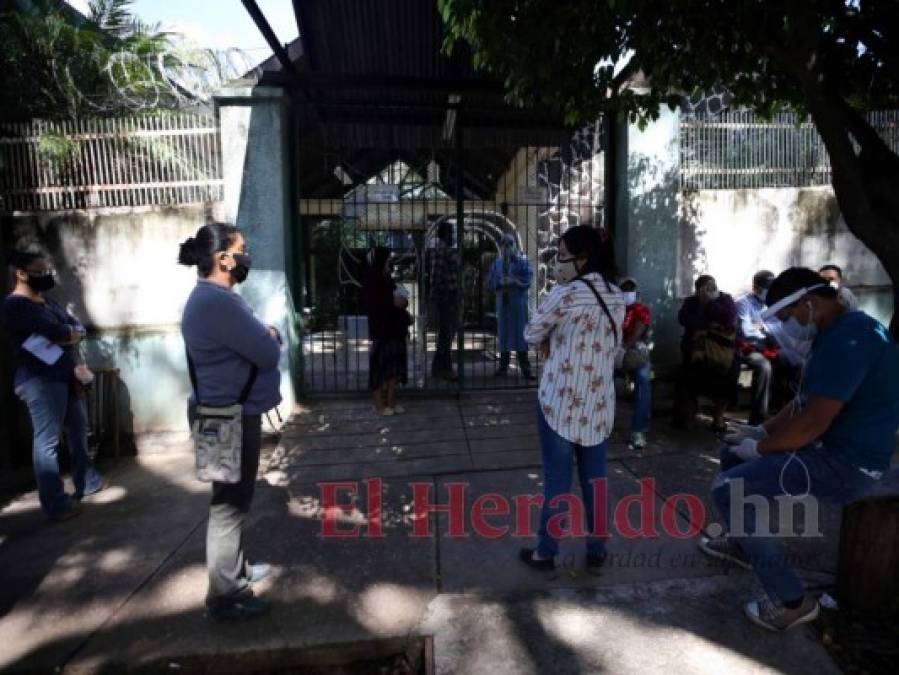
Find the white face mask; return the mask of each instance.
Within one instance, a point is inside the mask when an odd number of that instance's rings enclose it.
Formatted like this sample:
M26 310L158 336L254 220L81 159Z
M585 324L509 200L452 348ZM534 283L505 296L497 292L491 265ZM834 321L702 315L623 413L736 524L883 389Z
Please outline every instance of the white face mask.
M810 343L816 337L818 330L817 326L813 320L813 307L811 303L807 303L809 308L809 322L805 325L801 324L796 317L791 315L782 325L784 333L792 339L801 342L806 342Z
M557 257L554 264L554 277L561 283L567 283L569 282L578 276L578 271L573 257L562 261Z
M626 306L629 306L637 302L637 291L630 291L628 292L623 292L623 296L624 300Z
M836 280L830 280L829 283L830 287L834 289L835 290L839 290L840 288L840 282Z

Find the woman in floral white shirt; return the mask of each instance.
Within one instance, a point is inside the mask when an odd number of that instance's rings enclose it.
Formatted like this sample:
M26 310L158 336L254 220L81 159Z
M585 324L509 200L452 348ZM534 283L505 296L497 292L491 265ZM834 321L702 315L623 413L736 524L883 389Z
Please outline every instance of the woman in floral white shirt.
M542 446L545 489L537 549L523 549L519 555L523 563L540 570L553 570L566 500L559 497L570 493L573 463L576 457L587 528L587 570L597 574L605 559L605 538L591 535L594 529L594 502L593 481L605 477L607 440L612 430L615 413L615 395L613 377L615 354L620 343L625 306L620 290L606 280L616 278L612 243L603 232L588 226L577 226L567 230L562 237L555 265L555 276L560 283L546 296L525 330L526 341L540 348L548 357L539 387L538 426ZM575 523L571 529L583 526Z

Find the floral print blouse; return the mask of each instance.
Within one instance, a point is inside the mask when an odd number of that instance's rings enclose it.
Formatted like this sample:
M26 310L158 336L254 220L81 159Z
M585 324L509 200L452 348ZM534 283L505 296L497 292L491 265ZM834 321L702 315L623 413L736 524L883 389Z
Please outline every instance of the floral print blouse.
M592 291L586 284L578 280L556 286L543 300L524 332L528 343L537 347L549 340L550 354L543 371L539 389L539 402L548 426L565 439L582 446L597 446L610 436L615 419L615 393L613 377L615 355L621 340L625 310L624 297L615 285L607 286L601 275L593 273L584 276L602 296L615 322L614 330Z

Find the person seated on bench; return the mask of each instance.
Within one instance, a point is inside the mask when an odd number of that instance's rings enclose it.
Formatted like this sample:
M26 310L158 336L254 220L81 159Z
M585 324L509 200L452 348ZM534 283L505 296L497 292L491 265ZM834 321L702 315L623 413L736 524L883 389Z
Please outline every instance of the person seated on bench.
M772 317L766 321L761 318L766 306L767 291L774 279L774 273L763 269L753 276L752 291L742 296L736 301L738 350L740 361L752 371L750 425L759 425L768 418L769 401L773 399L776 405L792 398L799 369L791 364L778 339L787 342L780 329L780 322ZM785 391L790 392L788 396L778 394Z
M651 410L651 364L650 360L651 312L648 306L638 301L638 286L635 278L627 277L620 282L619 287L625 299L626 311L622 332L622 345L619 351L616 367L634 379L634 408L631 422L630 447L634 449L643 449L646 445L646 434L649 429Z
M676 428L691 428L695 416L698 395L710 397L714 403L713 423L712 427L715 432L725 432L727 428L723 420L723 414L727 405L734 397L739 373L739 362L736 357L735 327L736 309L732 296L719 290L715 279L709 275L701 275L694 283L695 294L685 299L678 315L679 323L685 328L681 342L682 364L675 395L675 407L672 425Z
M859 309L857 297L854 294L843 282L842 270L840 266L831 263L823 265L819 270L819 275L824 279L830 283L830 285L838 291L838 297L843 305L850 311L855 311Z
M766 595L744 606L746 616L757 625L773 630L784 630L814 619L819 611L818 601L806 593L805 588L787 561L782 539L768 532L767 509L758 508L759 497L766 501L785 495L843 504L855 501L866 494L889 466L895 448L899 416L899 348L885 327L863 312L846 310L836 290L809 268L790 268L777 277L767 292L768 307L762 318L778 317L788 335L811 344L797 398L763 426L742 425L726 437L721 452L721 471L712 485L712 496L730 534L700 542L702 552L754 570Z

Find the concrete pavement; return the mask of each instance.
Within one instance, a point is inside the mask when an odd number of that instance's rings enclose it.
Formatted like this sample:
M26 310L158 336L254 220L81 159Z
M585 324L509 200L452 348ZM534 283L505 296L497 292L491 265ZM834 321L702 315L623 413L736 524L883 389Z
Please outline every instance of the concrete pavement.
M451 483L465 483L467 506L490 492L506 498L541 493L542 483L532 392L408 399L406 415L376 418L364 400L329 400L301 405L278 441L266 449L246 534L246 549L254 559L273 563L275 573L258 589L276 603L270 617L238 625L210 623L202 614L205 589L204 542L208 486L193 480L192 456L174 452L121 463L110 472L114 487L85 503L85 514L67 523L47 524L39 513L34 492L11 501L0 513L0 646L0 669L81 672L167 669L182 672L246 672L264 663L274 671L291 663L328 664L400 651L421 636L432 636L437 673L567 673L660 671L678 665L692 672L836 672L809 627L781 637L748 626L738 607L754 593L752 575L709 564L696 550L696 540L676 534L691 529L690 513L679 502L673 512L674 535L660 526L665 502L675 493L694 493L708 504L708 485L717 468L715 440L709 432L673 432L659 422L646 451L628 451L620 432L611 440L608 490L613 502L640 492L640 479L653 478L655 490L646 501L660 531L657 538L611 538L609 566L600 578L584 573L582 544L564 541L558 574L534 574L515 560L518 547L530 542L508 534L494 539L476 534L466 515L466 536L450 537L449 513L427 515L433 537L415 537L414 483L428 487L432 499L445 503ZM364 480L383 479L382 537L322 538L323 482L359 482L355 507L331 510L340 531L366 525L365 514L371 509ZM828 542L796 542L806 578L816 588L833 582L836 535L833 512L824 519ZM512 515L489 517L491 524L517 526ZM626 429L627 405L622 405L619 428ZM536 509L525 515L535 525Z

